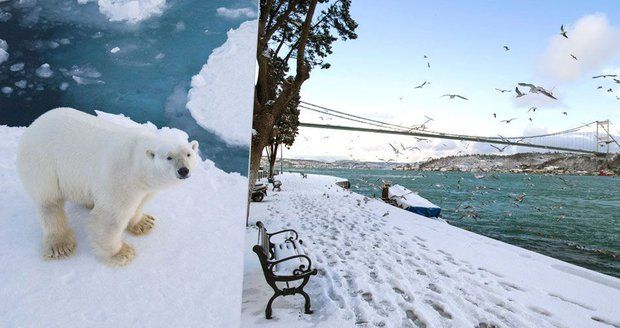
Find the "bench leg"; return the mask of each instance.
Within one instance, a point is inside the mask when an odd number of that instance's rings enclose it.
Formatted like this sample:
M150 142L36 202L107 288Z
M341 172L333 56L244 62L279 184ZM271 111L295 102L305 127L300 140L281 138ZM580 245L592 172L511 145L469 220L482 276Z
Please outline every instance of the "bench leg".
M269 300L266 307L265 314L266 319L271 319L272 317L272 304L275 299L280 295L278 294L274 294Z
M314 312L310 309L311 307L310 298L308 294L305 291L301 290L298 292L304 297L305 301L305 314L311 314Z

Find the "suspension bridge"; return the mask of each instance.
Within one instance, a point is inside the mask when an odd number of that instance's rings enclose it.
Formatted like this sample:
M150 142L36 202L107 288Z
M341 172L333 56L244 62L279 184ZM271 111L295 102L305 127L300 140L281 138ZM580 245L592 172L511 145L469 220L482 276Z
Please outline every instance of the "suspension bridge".
M566 130L543 134L524 136L482 136L447 133L429 130L426 124L433 120L429 118L424 124L409 126L381 121L352 114L303 101L299 103L299 108L321 114L320 118L324 121L326 117L340 119L350 125L343 125L319 123L300 122L300 127L340 130L408 136L419 138L456 140L541 149L566 152L592 154L598 156L609 156L615 146L616 153L620 148L619 138L611 133L612 124L609 120L595 121Z

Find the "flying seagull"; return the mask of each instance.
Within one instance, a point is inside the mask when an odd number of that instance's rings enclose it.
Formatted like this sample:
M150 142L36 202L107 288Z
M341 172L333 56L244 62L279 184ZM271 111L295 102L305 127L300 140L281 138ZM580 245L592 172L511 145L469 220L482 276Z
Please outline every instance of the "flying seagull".
M495 90L496 90L502 93L511 92L511 90L495 88Z
M517 97L518 98L524 96L525 94L521 92L518 88L519 87L515 87L515 91L517 94L516 98Z
M429 82L425 81L423 83L413 88L415 89L419 89L423 88L426 84L430 84Z
M531 111L535 112L537 109L537 107L533 107L535 106L531 107L528 109L528 113Z
M506 50L504 51L508 51L511 49L507 46L505 45L502 47Z
M615 83L620 84L620 79L614 79L616 78L613 79Z
M505 146L501 148L494 145L490 144L490 146L496 149L501 152L502 152L510 145L505 145Z
M565 36L563 37L568 38L567 33L564 29L563 25L561 25L561 31L560 35Z
M541 87L528 83L518 83L519 86L529 87L530 89L530 93L540 93L544 95L553 99L557 100L557 98L555 98L551 92Z
M450 98L450 99L454 99L456 97L460 98L464 100L468 100L468 98L462 96L457 94L446 94L440 97L446 97L446 96Z
M603 74L601 75L594 76L592 77L593 79L602 78L613 77L617 77L617 75L615 74Z
M502 120L500 122L508 124L512 122L512 121L518 119L516 118L510 118L512 119Z
M569 55L575 60L578 60L576 56L572 54Z

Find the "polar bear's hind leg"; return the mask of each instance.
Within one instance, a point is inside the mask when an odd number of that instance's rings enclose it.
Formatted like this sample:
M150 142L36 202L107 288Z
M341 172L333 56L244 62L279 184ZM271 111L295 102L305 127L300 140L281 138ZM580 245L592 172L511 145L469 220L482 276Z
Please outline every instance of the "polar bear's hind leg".
M41 224L44 232L43 255L44 259L59 259L68 257L73 254L76 247L75 237L67 223L66 215L64 209L63 201L57 201L59 202L47 203L39 206L39 213L41 217Z

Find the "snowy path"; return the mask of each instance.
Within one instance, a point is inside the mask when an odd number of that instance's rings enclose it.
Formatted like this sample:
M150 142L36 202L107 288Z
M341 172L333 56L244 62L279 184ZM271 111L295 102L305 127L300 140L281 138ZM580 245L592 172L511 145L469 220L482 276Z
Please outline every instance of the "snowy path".
M248 228L246 235L246 256L242 318L243 325L271 323L277 327L290 325L332 327L338 326L425 327L620 327L620 280L566 263L413 214L341 189L334 185L336 178L312 175L303 180L299 175L286 174L280 177L283 183L283 192L270 194L263 203L252 203L252 223L261 219L271 231L287 228L297 229L314 259L320 273L306 287L312 299L313 315L302 315L302 298L296 295L277 299L274 305L274 320L264 320L263 311L271 291L264 281L257 259L251 248L256 239L256 229Z
M186 184L165 191L158 195L147 205L146 212L157 217L155 228L148 235L141 237L124 236L125 240L135 246L137 256L127 267L116 269L108 267L98 260L89 249L85 227L89 210L72 204L67 206L69 224L76 233L77 243L76 253L66 260L44 261L40 256L41 230L34 205L21 186L15 170L15 157L18 141L23 129L0 126L0 327L235 327L239 325L243 262L239 241L244 237L242 220L245 215L248 179L237 174L228 174L214 167L212 162L200 163Z

